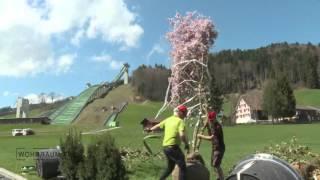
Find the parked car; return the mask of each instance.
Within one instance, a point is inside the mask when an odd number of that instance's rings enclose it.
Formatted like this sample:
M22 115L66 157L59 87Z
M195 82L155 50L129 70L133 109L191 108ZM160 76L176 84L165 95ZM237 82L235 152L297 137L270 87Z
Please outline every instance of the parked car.
M32 129L28 128L24 129L23 130L23 134L24 136L29 135L33 135L34 133L34 131Z
M26 129L12 129L12 136L19 136L24 135L22 136L33 135L34 133L34 131L33 130L29 128L24 128Z
M12 129L12 136L19 136L23 135L23 129Z

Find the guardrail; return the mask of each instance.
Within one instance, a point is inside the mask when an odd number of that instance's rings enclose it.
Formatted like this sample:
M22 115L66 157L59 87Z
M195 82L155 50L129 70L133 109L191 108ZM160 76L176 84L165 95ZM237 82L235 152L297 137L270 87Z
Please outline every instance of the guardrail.
M51 120L47 117L41 117L37 118L16 118L0 119L0 124L48 124L50 121Z

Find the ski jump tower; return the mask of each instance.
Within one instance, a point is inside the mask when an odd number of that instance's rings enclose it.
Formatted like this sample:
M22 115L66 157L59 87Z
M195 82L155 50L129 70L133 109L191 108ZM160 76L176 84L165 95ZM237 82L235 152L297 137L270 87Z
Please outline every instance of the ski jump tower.
M128 72L129 68L129 64L125 63L118 74L117 75L113 80L111 83L105 83L94 85L89 84L91 83L87 83L87 88L72 100L52 113L49 117L52 121L52 124L71 124L79 115L86 106L89 103L93 101L98 98L104 97L107 94L114 88L122 84L121 78L123 77L123 84L128 84L129 82L129 74Z
M125 63L123 67L124 67L124 84L128 84L129 78L129 73L128 72L129 68L129 64L127 63Z
M16 118L26 118L28 117L29 109L29 101L30 100L19 97L17 101L16 116Z
M124 84L128 84L129 82L129 75L128 70L129 72L129 67L130 67L128 63L124 63L126 64L123 64L123 66L118 75L114 78L113 83L114 83L120 80L122 76L124 79Z

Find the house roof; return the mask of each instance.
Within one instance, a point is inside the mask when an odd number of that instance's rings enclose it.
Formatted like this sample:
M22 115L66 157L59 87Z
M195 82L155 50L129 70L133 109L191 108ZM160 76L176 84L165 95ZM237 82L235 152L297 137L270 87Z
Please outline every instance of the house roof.
M241 99L242 99L254 110L262 110L263 96L263 92L260 90L254 90L247 92L247 93L240 96L239 98L238 105ZM306 106L296 105L296 109L299 110L314 110L320 112L320 108L318 107L310 106Z
M297 105L296 108L298 110L311 110L320 111L320 108L315 107L311 106L305 106Z
M256 110L262 110L262 102L263 98L262 91L258 90L254 90L247 92L247 93L240 96L239 101L242 99L253 109Z

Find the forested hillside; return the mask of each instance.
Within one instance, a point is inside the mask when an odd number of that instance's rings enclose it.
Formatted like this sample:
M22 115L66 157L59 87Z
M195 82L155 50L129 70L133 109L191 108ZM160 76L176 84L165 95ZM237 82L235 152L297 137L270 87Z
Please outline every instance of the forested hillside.
M251 50L225 50L209 56L209 65L210 71L216 79L219 85L224 93L243 92L250 89L261 88L266 79L273 78L279 75L286 75L290 83L296 87L319 88L319 72L320 70L319 65L320 45L316 46L311 44L297 44L279 43L269 45L269 46Z
M164 66L162 65L155 65L155 67L154 67L142 65L137 68L137 69L133 71L131 83L135 90L137 94L141 95L148 99L157 101L161 101L164 100L165 94L168 84L168 79L171 73L171 71Z
M261 89L268 79L274 79L279 76L286 76L289 82L294 88L301 87L316 89L320 88L319 82L320 64L319 66L320 54L320 45L304 44L298 44L278 43L256 49L248 50L224 50L214 54L212 52L209 56L209 71L216 81L217 86L219 87L222 94L237 93L243 93L251 89ZM168 78L170 75L170 70L161 65L157 65L154 67L142 65L135 70L134 71L132 77L132 84L138 93L148 99L155 100L163 100L168 83Z

